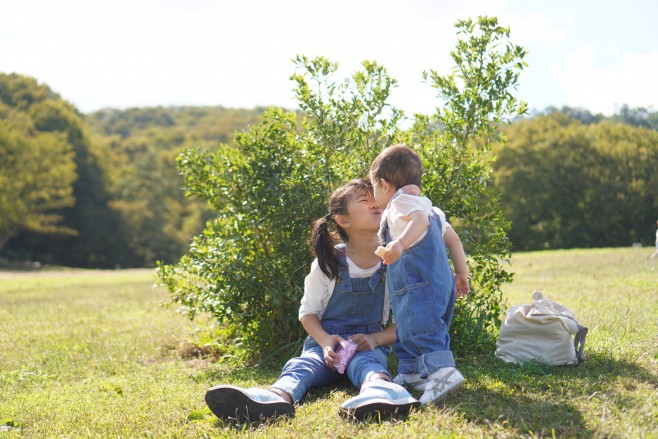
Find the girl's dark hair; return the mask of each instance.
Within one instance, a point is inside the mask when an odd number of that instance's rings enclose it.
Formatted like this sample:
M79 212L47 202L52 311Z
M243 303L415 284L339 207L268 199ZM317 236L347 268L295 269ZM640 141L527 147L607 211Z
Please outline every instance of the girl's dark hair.
M369 180L365 179L354 179L335 190L329 198L328 205L328 213L314 222L311 233L310 242L311 250L317 258L321 271L331 279L337 278L339 271L340 260L339 255L343 252L336 247L338 242L348 242L349 238L345 231L336 223L335 216L347 214L347 207L350 197L356 193L362 191L372 191L372 186Z
M384 149L374 160L370 170L370 175L374 183L378 183L382 179L393 185L396 190L406 185L411 184L421 187L423 169L421 160L417 153L410 148L404 145L395 145Z

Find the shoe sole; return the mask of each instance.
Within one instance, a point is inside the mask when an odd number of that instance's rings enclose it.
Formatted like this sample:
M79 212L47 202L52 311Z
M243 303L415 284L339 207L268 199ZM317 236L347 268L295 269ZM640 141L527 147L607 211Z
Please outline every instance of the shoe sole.
M215 416L221 419L245 420L252 422L264 419L273 419L282 416L294 416L294 406L286 402L260 402L252 399L241 389L237 387L226 385L220 385L212 388L207 391L205 395L205 402Z
M413 402L395 403L389 400L383 399L373 400L367 404L351 409L340 408L339 414L344 417L352 417L361 420L369 415L373 415L377 413L381 415L405 415L409 413L412 408L417 408L421 407L421 402L414 400Z

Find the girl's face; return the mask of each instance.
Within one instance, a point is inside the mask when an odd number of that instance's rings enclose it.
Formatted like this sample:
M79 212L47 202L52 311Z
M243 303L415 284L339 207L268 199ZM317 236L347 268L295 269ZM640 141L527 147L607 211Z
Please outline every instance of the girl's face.
M345 229L351 229L351 231L364 230L379 230L382 212L371 191L363 190L355 193L350 197L347 206L347 215L344 215L344 218L349 226Z

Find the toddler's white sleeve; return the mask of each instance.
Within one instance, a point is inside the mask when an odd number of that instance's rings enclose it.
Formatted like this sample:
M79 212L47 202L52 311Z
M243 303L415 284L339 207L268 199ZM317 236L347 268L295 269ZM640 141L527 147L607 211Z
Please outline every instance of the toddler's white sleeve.
M445 214L441 209L433 205L433 209L435 213L439 216L441 224L442 236L444 235L447 228L451 228L451 225L447 222Z

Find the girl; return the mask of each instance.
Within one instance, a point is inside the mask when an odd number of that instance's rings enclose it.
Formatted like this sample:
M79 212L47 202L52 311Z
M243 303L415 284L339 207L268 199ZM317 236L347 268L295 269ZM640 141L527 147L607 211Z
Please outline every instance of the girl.
M311 246L316 257L305 280L304 294L299 312L300 321L309 335L304 343L302 354L286 363L278 380L267 389L251 388L245 389L227 385L216 386L206 392L206 402L213 413L220 418L246 418L250 421L294 414L294 407L311 388L338 382L344 377L334 368L339 356L334 349L339 342L349 339L358 345L357 352L349 363L345 372L350 381L360 390L360 394L341 405L340 413L359 418L369 413L407 413L412 408L421 405L401 386L391 382L391 377L386 368L388 355L395 340L395 324L383 329L383 325L388 320L389 308L384 287L384 269L379 258L374 253L378 245L377 233L381 218L381 211L374 199L369 181L364 179L356 179L338 188L329 198L329 213L315 222L311 236Z

